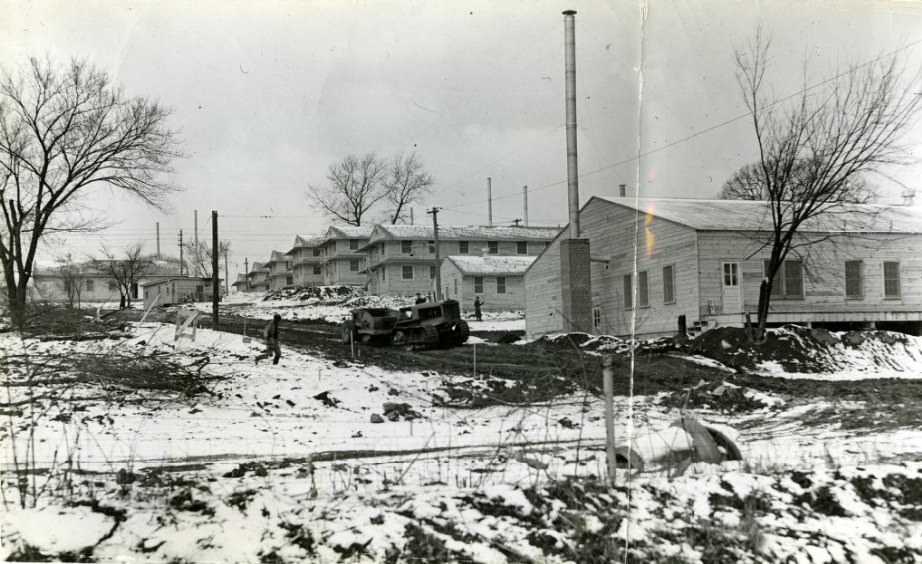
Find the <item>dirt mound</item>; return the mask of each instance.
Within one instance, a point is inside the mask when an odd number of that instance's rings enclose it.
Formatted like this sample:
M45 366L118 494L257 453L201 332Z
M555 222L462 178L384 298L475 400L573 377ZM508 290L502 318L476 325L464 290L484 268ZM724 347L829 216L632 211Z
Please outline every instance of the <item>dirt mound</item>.
M338 304L353 298L363 296L367 293L362 286L314 286L308 287L293 286L267 292L262 301L293 300L303 301L314 300L322 304Z
M683 409L690 408L700 409L698 408L709 409L725 413L736 413L753 411L771 407L778 404L764 401L765 395L759 396L742 387L726 382L718 381L702 382L697 385L684 391L677 391L664 396L660 404L670 407Z
M610 353L625 356L630 355L633 349L635 354L650 354L663 353L682 349L682 345L671 337L664 337L652 340L636 341L632 344L630 340L608 335L595 336L585 333L576 332L572 333L560 334L543 336L533 342L553 348L578 349L603 353Z
M788 373L828 373L849 369L872 367L883 367L899 370L906 369L922 359L922 349L918 338L884 331L856 331L844 333L836 333L821 329L814 329L793 325L787 325L777 329L769 329L762 342L753 342L749 339L745 329L724 327L712 329L702 334L689 344L688 352L709 357L733 368L753 369L775 366Z

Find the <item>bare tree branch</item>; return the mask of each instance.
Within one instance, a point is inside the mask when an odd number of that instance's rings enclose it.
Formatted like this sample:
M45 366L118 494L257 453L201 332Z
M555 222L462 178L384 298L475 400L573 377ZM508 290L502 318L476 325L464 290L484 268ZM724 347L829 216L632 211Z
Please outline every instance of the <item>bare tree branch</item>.
M128 192L148 204L161 208L164 197L177 189L170 181L172 159L180 156L176 133L165 126L171 111L154 101L139 97L130 97L114 84L108 74L81 60L71 60L67 65L58 65L49 59L32 58L16 75L3 71L0 75L0 173L3 225L0 241L0 255L14 323L21 326L28 284L31 278L38 244L47 232L88 229L92 224L83 218L72 218L67 209L93 186L107 186Z
M102 275L112 278L118 286L120 294L120 308L131 307L132 288L144 274L150 271L155 264L154 257L144 255L142 243L138 243L126 249L122 258L118 257L103 246L101 250L105 259L95 259L90 262L91 267Z
M429 191L434 182L432 176L427 172L414 151L408 155L397 153L392 161L384 186L388 201L394 207L390 215L390 223L395 224L403 220L403 215L407 206L422 199Z
M765 83L770 43L759 28L747 51L736 51L737 78L743 99L750 112L759 156L757 163L740 170L725 186L723 193L750 193L768 201L772 224L764 246L771 249L766 277L761 286L758 313L758 332L764 333L774 279L789 253L804 242L796 237L804 223L815 218L836 213L852 205L870 202L874 194L862 177L885 166L905 164L909 153L900 140L918 114L922 99L917 95L919 78L906 73L898 53L879 57L868 64L854 65L816 88L806 86L798 95L787 98L784 104L768 99Z
M309 186L308 196L329 216L350 225L360 226L363 219L369 210L387 195L382 185L388 166L372 152L361 157L350 155L340 162L331 164L327 174L329 184L325 187Z

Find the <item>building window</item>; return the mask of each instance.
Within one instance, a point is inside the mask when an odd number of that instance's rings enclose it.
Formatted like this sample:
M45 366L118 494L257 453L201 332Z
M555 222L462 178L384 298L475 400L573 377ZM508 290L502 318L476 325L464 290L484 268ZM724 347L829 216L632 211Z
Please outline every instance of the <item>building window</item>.
M429 254L434 254L435 252L435 242L433 241L428 241L428 248Z
M901 294L900 279L900 262L888 261L883 263L884 283L884 298L899 298Z
M285 266L286 264L286 270L291 272L293 264L292 261L286 261Z
M456 277L453 282L454 294L454 296L458 296L458 280Z
M109 281L108 284L108 291L110 292L114 292L118 290L118 286L116 282L114 281Z
M601 326L601 309L597 307L593 309L592 313L593 323L593 327L598 330Z
M649 306L648 276L646 271L638 272L638 307L645 307Z
M349 264L350 266L350 271L353 272L358 272L360 268L360 261L358 260L350 260Z
M517 249L517 254L522 255L527 255L528 253L528 243L525 241L520 241L516 243Z
M403 265L402 268L402 279L407 280L411 280L414 278L413 267L412 265Z
M483 293L483 277L473 277L474 291L475 294L479 294Z
M411 254L412 252L412 241L404 240L405 241L401 241L401 252L404 254Z
M675 303L674 272L674 266L671 265L663 267L662 271L663 279L663 290L664 304L671 304Z
M429 269L429 276L430 280L435 279L436 275L436 267L434 266L430 266Z
M846 298L862 299L864 290L863 285L863 265L862 261L845 261L845 288Z
M349 244L349 249L354 251L359 249L359 240L355 239L350 239Z
M290 286L293 285L293 276L287 276L286 279L286 285Z
M491 254L498 254L499 243L496 241L491 241L489 242L488 243L488 253Z
M774 277L771 294L772 298L791 299L803 299L804 295L804 290L803 269L801 261L784 261ZM763 276L768 277L768 268L769 260L763 261Z
M381 268L381 280L383 283L386 279L386 274L387 268L386 266Z
M459 253L462 254L469 254L469 242L467 241L460 241L459 244Z
M86 279L86 291L89 292L93 292L94 290L94 280L90 279Z
M506 277L496 277L496 292L499 294L506 294Z
M314 247L312 251L313 256L318 257L316 256L321 256L322 250L322 249L318 247Z
M322 274L322 266L316 263L313 267L313 274L318 275Z
M633 294L632 281L632 274L623 275L623 301L625 309L631 309L633 305L633 299L632 292Z

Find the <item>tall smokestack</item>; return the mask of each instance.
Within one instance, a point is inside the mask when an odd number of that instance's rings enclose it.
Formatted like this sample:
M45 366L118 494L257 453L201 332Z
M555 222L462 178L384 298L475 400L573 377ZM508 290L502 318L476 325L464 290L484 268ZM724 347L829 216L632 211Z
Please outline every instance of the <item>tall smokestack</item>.
M491 228L493 225L492 202L492 184L491 177L487 177L488 197L488 224Z
M565 80L566 102L566 133L568 188L568 206L570 226L570 237L575 239L580 237L578 177L577 140L576 89L575 27L575 17L576 11L572 10L563 11L565 27Z
M524 223L527 227L529 223L528 216L528 189L527 185L523 186L524 210Z
M575 45L575 10L564 11L565 35L566 132L567 154L569 229L569 236L559 241L561 268L560 272L561 290L560 312L563 323L562 330L566 332L579 331L588 332L592 330L592 312L590 242L589 238L581 238L579 219L578 173L577 158L576 79Z

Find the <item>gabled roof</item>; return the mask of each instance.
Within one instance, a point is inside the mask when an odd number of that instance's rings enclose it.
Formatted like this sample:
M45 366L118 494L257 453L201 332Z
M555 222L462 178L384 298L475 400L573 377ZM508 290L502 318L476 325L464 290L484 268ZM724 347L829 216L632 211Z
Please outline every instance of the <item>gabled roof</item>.
M529 240L548 241L554 238L558 232L558 228L540 227L510 226L439 226L439 240ZM380 224L375 227L371 235L371 239L432 240L434 231L432 226L416 225L398 225Z
M462 274L467 275L523 275L536 258L535 256L476 256L454 255L445 258L455 265Z
M643 214L648 214L702 231L765 231L772 229L772 217L769 202L759 201L712 199L624 198L594 196L590 201L594 199L625 207ZM805 221L798 230L799 232L832 233L846 232L881 233L922 233L922 210L913 207L864 204L860 205L850 204L841 206L831 211Z
M322 245L325 241L325 236L313 236L303 237L296 235L294 240L293 247L285 253L286 255L291 254L301 248L313 248Z
M367 239L371 234L374 227L370 225L364 226L354 226L349 225L345 226L330 226L326 234L326 239Z
M267 273L269 270L265 263L254 262L249 273L247 273L247 276L251 276L255 274L262 273Z
M285 257L286 253L281 252L272 250L270 260L266 263L279 262L286 262L287 259Z

